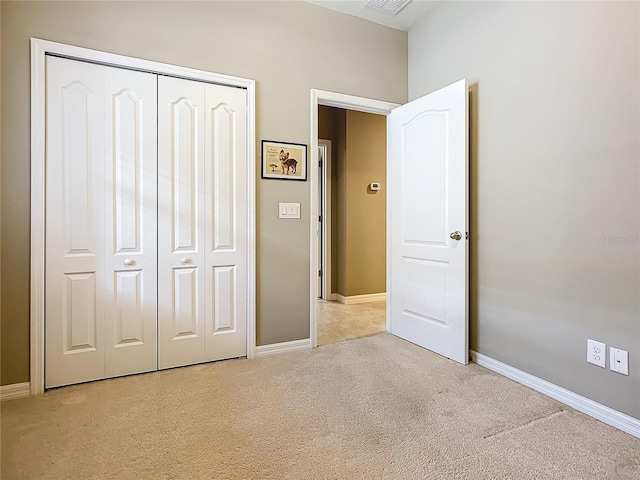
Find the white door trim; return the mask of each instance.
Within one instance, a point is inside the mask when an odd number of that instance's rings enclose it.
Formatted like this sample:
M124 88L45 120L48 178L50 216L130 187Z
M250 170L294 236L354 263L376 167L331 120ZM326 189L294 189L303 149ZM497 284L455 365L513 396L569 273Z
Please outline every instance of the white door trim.
M315 89L310 90L310 159L311 165L317 165L318 159L318 107L321 105L383 115L388 115L398 104L356 96ZM318 245L317 236L318 222L310 221L310 289L309 294L310 304L309 311L311 348L315 348L317 344L317 335L316 302L318 287L318 278L317 274L318 268ZM317 168L309 168L310 190L310 218L315 220L318 216L318 189ZM388 229L387 232L387 293L389 282L389 271L388 264L389 252ZM387 331L389 327L389 312L387 308ZM387 226L389 223L389 208L387 208Z
M336 299L339 303L347 305L374 302L381 301L385 301L387 296L386 292L381 292L383 293L366 294L351 296L343 296L339 294L336 295Z
M205 82L243 88L247 89L247 138L248 178L247 182L248 196L248 247L247 340L247 358L254 358L256 349L256 301L256 269L255 187L255 80L248 79L145 60L33 38L31 42L31 243L30 272L31 276L30 291L30 389L32 395L44 392L44 296L45 279L44 275L45 257L45 73L45 54L52 54L85 61L173 76Z
M326 151L324 163L321 170L323 178L322 185L322 212L318 212L322 217L321 227L322 243L322 264L320 268L322 269L322 298L325 300L332 300L336 297L332 292L332 288L331 277L332 273L331 268L331 257L332 253L331 246L331 212L332 208L331 185L331 177L332 161L331 157L332 141L319 138L318 144L324 146Z
M17 399L26 397L30 396L30 386L29 382L22 382L24 383L19 383L0 386L0 402L4 401Z

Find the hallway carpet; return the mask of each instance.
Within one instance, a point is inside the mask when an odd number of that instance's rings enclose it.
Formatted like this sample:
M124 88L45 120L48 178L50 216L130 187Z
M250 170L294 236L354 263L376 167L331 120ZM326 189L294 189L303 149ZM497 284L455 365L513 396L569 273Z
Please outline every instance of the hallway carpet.
M233 360L116 379L58 389L36 397L9 401L2 403L1 446L1 476L2 480L71 479L190 479L640 479L640 440L617 430L476 365L462 366L385 333L310 350L249 360Z

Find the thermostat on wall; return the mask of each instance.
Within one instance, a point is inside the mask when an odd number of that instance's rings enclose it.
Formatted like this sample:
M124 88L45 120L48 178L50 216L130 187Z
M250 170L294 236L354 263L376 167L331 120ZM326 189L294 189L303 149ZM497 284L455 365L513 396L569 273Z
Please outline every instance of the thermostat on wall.
M369 185L370 190L375 191L379 191L381 188L381 183L374 182Z

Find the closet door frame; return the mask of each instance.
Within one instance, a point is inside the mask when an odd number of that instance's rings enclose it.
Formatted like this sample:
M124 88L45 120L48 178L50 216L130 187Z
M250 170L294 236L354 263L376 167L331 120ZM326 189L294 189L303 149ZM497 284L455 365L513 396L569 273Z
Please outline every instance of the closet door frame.
M45 206L45 107L46 103L45 56L50 55L129 69L234 87L247 89L247 199L248 212L247 227L247 271L247 358L254 358L256 347L256 290L255 167L255 80L248 79L103 52L40 39L31 38L31 224L30 287L30 390L32 395L44 393L45 355Z

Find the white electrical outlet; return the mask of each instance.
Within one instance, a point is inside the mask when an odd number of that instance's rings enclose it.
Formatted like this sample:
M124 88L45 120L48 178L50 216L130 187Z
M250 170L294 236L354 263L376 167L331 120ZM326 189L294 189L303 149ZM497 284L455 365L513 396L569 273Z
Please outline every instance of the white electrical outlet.
M611 347L610 348L610 370L626 375L628 375L628 352L626 351Z
M603 368L605 368L606 360L606 344L589 339L588 338L587 345L587 362L594 364Z

